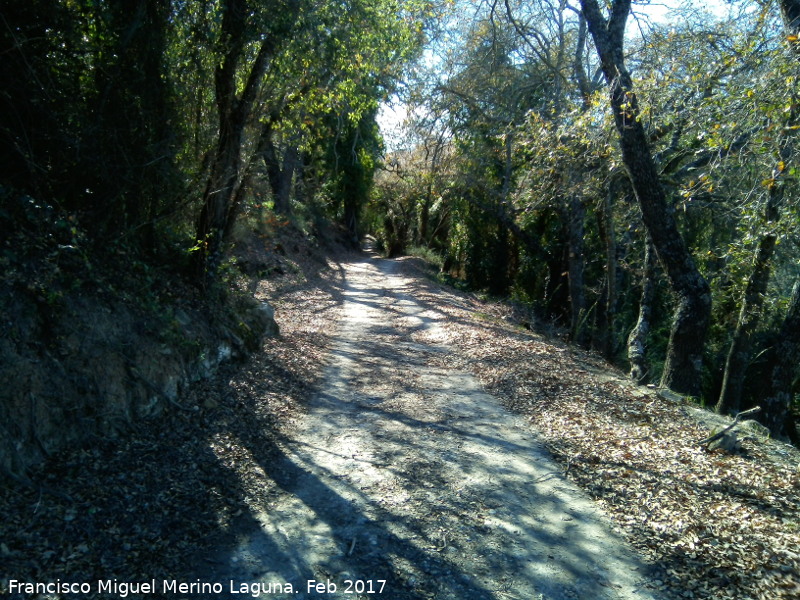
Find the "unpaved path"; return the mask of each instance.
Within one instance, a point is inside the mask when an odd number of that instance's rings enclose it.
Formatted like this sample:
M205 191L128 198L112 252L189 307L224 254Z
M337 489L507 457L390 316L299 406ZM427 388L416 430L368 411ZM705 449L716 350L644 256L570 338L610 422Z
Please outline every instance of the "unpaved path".
M594 506L576 487L563 478L562 469L550 460L525 422L503 409L495 398L484 393L471 375L445 366L448 349L439 343L445 316L412 297L413 281L399 273L398 263L374 258L347 264L344 315L325 382L302 424L279 444L282 455L264 469L279 488L227 555L215 581L272 584L268 598L358 598L483 600L636 599L651 598L643 566ZM320 591L307 587L310 580L324 584ZM292 593L278 590L291 583Z

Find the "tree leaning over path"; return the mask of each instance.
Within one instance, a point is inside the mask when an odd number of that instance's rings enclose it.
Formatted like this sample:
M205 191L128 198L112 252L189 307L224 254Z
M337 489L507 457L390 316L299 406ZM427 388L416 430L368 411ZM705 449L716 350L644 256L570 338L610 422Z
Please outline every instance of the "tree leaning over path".
M610 101L624 161L647 231L677 299L661 384L682 393L699 396L701 391L701 375L704 343L710 320L711 296L709 285L697 268L669 209L666 198L640 116L640 112L631 77L626 67L623 53L625 26L630 10L630 0L615 0L611 5L608 18L603 15L596 0L581 0L581 7L598 54L605 79L610 89Z

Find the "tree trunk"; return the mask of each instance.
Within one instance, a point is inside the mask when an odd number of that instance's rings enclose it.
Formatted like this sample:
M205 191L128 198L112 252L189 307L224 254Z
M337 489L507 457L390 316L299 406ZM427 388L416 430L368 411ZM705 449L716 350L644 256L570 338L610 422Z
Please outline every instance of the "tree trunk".
M761 238L754 259L754 267L747 284L739 316L727 358L720 397L715 408L717 412L739 412L746 369L750 361L752 336L759 324L765 296L771 273L771 261L777 242L777 235L772 230ZM788 163L793 155L791 139L794 135L798 121L796 108L792 108L778 137L778 163L773 170L768 199L764 217L768 228L780 220L780 205L783 199L784 181ZM792 0L781 0L781 10L785 25L788 31L796 35L800 29L800 1ZM795 52L800 52L796 42L789 42L790 48Z
M709 285L697 268L684 242L668 204L640 117L640 113L631 78L625 66L623 48L625 25L630 9L630 0L614 0L611 6L609 21L604 17L596 0L581 0L582 9L600 59L605 79L610 88L610 100L625 165L648 232L677 299L677 304L661 381L661 385L682 393L699 396L701 392L702 357L711 312L711 297Z
M638 384L644 383L649 371L646 355L647 340L650 329L653 310L653 302L656 290L656 273L657 263L655 254L649 236L646 240L644 263L644 268L638 318L636 323L628 338L628 357L630 365L630 378Z
M567 208L568 236L568 258L569 290L571 317L571 339L579 344L585 344L585 329L586 307L584 273L585 268L584 255L585 208L581 200L576 194L572 194Z
M777 361L773 369L771 382L772 386L770 397L763 401L761 420L770 430L773 436L778 436L782 434L793 396L793 384L796 377L800 358L800 280L794 286L789 307L781 329L776 347Z
M258 150L264 162L273 197L274 211L278 214L286 216L291 215L291 198L292 184L299 161L299 154L295 146L289 145L284 149L283 156L279 156L277 147L272 139L271 127L265 124L259 143Z
M221 127L214 160L203 198L203 204L196 229L197 245L197 275L201 278L200 282L205 287L215 278L222 252L223 244L231 219L233 200L237 194L241 167L241 150L243 127L233 122L231 117Z
M90 109L97 134L92 136L87 147L97 154L91 173L99 176L98 189L89 197L100 201L94 207L95 229L105 236L128 235L135 231L148 248L154 245L152 223L175 178L172 159L169 95L163 64L170 10L169 3L162 0L118 0L103 8L97 3L95 18L102 23L96 30L98 37L113 41L111 46L98 53L94 72L98 95Z
M430 220L430 210L433 203L433 177L431 176L427 184L420 211L418 235L416 241L417 245L422 246L429 247L431 242L429 238Z
M215 94L219 123L219 134L210 174L203 197L203 205L196 229L197 248L195 267L196 275L202 287L207 287L215 278L222 254L223 244L232 228L237 210L236 200L242 196L237 193L242 174L242 150L244 131L261 87L262 81L275 50L274 36L268 36L262 42L250 69L243 91L237 95L238 67L245 54L246 36L247 3L243 0L226 0L224 8L221 36L226 45L226 52L215 73Z
M600 300L600 308L596 319L598 335L596 346L606 358L612 360L617 350L616 337L616 313L618 281L616 232L614 226L612 205L615 188L613 181L605 198L601 210L597 217L599 233L605 249L605 277Z
M727 356L720 396L715 408L717 412L735 413L740 411L741 397L746 371L750 361L752 336L759 324L771 268L770 262L776 245L777 237L774 233L770 233L761 238L755 257L753 270L748 281L729 352Z

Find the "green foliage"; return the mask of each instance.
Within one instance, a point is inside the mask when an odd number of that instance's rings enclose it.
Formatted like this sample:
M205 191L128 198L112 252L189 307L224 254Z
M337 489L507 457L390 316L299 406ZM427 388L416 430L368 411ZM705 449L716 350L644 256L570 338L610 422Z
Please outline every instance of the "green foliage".
M132 236L147 246L153 242L148 224L180 194L180 179L174 167L173 98L162 58L166 51L167 8L163 3L145 2L132 12L123 3L45 2L30 3L10 2L4 8L2 80L13 82L4 96L0 119L0 144L3 154L1 179L45 201L86 213L93 237L111 239L120 235Z
M582 319L592 341L611 357L622 358L626 337L638 318L645 232L623 165L605 91L588 77L599 68L582 35L579 16L555 2L527 3L511 1L501 10L490 4L476 11L472 20L454 20L442 42L419 68L418 86L412 92L410 146L389 157L372 196L373 223L387 247L425 246L444 253L443 269L478 289L502 290L533 307L540 317L567 324L570 318L571 205L577 201L583 208L580 252L585 303ZM643 122L670 206L699 269L711 284L714 299L711 332L705 355L704 393L713 398L759 243L769 233L778 238L755 344L762 349L781 323L792 284L797 277L798 221L796 144L798 60L786 47L783 31L773 10L733 10L730 17L692 17L662 26L655 24L632 43L630 59ZM664 280L658 279L647 350L651 380L658 380L670 332L673 299ZM421 234L434 206L443 224L436 237Z
M10 1L2 7L0 76L7 84L0 98L0 181L49 204L80 214L90 240L101 245L117 239L134 252L157 254L178 235L184 240L198 222L224 222L219 231L208 229L187 243L200 254L207 244L222 244L222 234L230 234L245 197L263 175L263 149L271 145L279 157L295 153L298 158L289 175L294 204L323 206L326 191L335 215L357 219L368 194L371 180L382 146L373 120L379 101L391 94L408 61L420 50L431 5L425 0L355 0L344 10L337 2L225 0L91 2L87 0ZM231 197L217 207L223 215L200 214L207 199L224 191Z
M40 238L43 271L31 279L37 299L57 306L62 283L57 270L87 274L98 250L130 257L132 265L168 263L174 271L194 274L191 258L237 238L237 221L267 236L286 219L312 235L322 219L337 219L348 227L352 240L373 232L390 256L411 251L442 257L440 269L492 294L510 294L532 305L542 318L568 324L577 295L583 298L581 318L592 342L616 357L637 317L645 238L641 218L624 169L604 91L590 76L598 67L577 13L563 1L481 3L467 20L460 3L423 0L354 0L346 4L305 0L210 0L164 1L11 0L3 4L0 34L0 184L5 185L0 211L2 229ZM689 18L649 29L629 42L642 123L683 240L712 288L714 313L707 355L708 389L713 389L753 270L753 255L766 235L778 238L754 339L764 348L780 325L798 268L798 147L800 66L773 11L758 8L727 17ZM415 118L407 147L387 156L375 121L380 103L402 88ZM670 295L661 293L656 303L648 349L652 370L658 370L669 331ZM5 268L18 264L20 251L7 241L0 257ZM576 273L583 278L582 290L569 290Z
M408 253L412 256L422 259L424 262L440 271L441 271L444 264L444 261L441 255L431 248L418 246L413 246L408 249Z

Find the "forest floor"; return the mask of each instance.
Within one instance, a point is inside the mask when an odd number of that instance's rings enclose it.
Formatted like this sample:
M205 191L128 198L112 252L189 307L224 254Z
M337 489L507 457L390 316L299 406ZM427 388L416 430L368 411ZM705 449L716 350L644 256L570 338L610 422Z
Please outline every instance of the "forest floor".
M269 597L423 599L800 598L800 455L794 448L752 434L735 454L701 449L696 442L707 436L709 415L631 384L598 357L522 327L514 308L438 285L413 258L389 261L357 253L323 258L286 239L272 277L253 281L252 290L275 305L282 336L265 342L262 352L197 386L165 417L134 426L130 439L103 440L55 458L33 475L41 489L0 487L0 590L8 591L10 580L92 582L91 593L49 597L118 599L122 593L99 593L97 582L223 582L222 594L186 594L188 598L253 597L252 586L230 592L229 584L273 583ZM336 593L308 592L309 580L338 586ZM127 597L154 598L143 590Z

